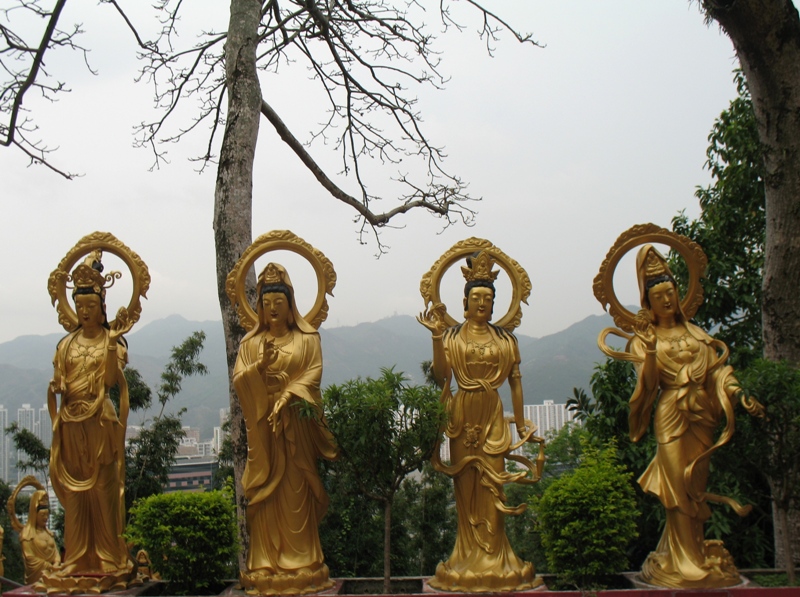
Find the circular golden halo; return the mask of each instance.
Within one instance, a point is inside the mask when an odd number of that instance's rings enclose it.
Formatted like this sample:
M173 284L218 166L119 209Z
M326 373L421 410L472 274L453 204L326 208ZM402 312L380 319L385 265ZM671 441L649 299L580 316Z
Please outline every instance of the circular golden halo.
M248 301L246 291L246 275L254 265L256 260L267 253L278 250L285 250L296 253L307 260L314 270L317 278L317 295L314 305L303 318L316 329L326 320L328 312L327 295L333 296L333 289L336 283L336 274L331 263L323 253L290 231L286 230L276 230L261 235L245 250L226 279L226 294L236 309L241 325L248 331L257 325L258 315Z
M20 532L24 525L19 522L16 511L16 499L21 489L28 486L32 486L37 490L45 491L45 487L32 475L28 475L19 482L13 491L6 504L6 510L9 516L13 531Z
M627 332L633 332L633 323L636 315L624 307L617 298L614 288L613 281L615 270L623 256L636 247L650 243L658 243L666 245L680 254L686 263L689 273L689 286L680 303L682 311L688 320L693 318L703 301L703 289L700 281L705 274L708 260L701 247L691 239L651 223L633 226L620 235L608 252L593 283L593 290L596 298L612 317L617 326Z
M420 283L420 292L427 305L441 303L440 292L441 280L448 269L459 260L478 251L486 251L508 276L511 282L512 290L512 296L507 313L494 324L511 332L520 325L522 316L522 303L526 304L532 288L531 282L526 272L518 262L507 255L488 240L472 237L455 244L437 260L431 268L423 277ZM453 326L459 323L446 311L443 317L448 326Z
M78 317L67 297L67 281L75 264L94 250L99 250L115 255L123 261L130 271L133 285L132 295L127 308L127 320L124 326L126 332L139 320L141 313L141 305L140 298L145 298L151 281L148 268L138 255L116 238L113 234L105 232L95 232L80 239L61 261L58 266L48 277L48 289L52 304L56 305L59 322L68 333L78 328ZM108 321L110 328L115 328L116 319Z

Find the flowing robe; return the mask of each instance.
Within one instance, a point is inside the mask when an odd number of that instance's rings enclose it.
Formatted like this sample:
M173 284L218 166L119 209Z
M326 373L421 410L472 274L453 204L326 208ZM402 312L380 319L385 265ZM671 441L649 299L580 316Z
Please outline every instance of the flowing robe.
M684 344L680 352L667 342L658 341L655 364L648 364L643 343L638 337L632 340L630 349L639 374L637 386L630 402L631 409L629 419L631 440L638 441L647 430L654 407L654 430L657 442L657 453L638 481L643 490L658 497L667 511L667 520L660 542L643 565L642 574L645 581L656 585L674 587L702 587L729 586L740 582L731 558L720 542L704 541L703 523L711 516L707 501L725 502L743 514L744 509L731 499L706 492L710 455L731 438L734 427L733 405L730 399L737 385L732 368L725 364L728 354L727 348L695 325L687 323ZM658 386L648 391L643 382L649 365L658 369ZM727 419L723 429L715 441L716 431L723 416Z
M50 462L50 474L54 490L65 511L65 569L74 572L111 572L127 569L128 553L122 536L124 525L125 423L121 422L106 392L104 383L106 367L116 367L122 405L128 405L127 386L122 371L127 361L126 347L118 343L115 351L107 352L109 340L108 332L103 330L99 345L88 352L77 341L83 336L80 329L65 337L58 345L54 360L54 376L48 396L48 404L53 424L53 432ZM56 413L56 393L61 393L61 405ZM127 411L121 417L126 420Z
M247 501L247 524L250 540L247 562L248 573L258 572L287 578L287 586L303 590L307 583L316 586L329 580L319 539L318 524L326 512L328 499L317 472L317 458L335 459L337 453L333 438L319 421L301 416L295 400L303 400L321 412L320 384L322 368L322 358L319 335L294 329L290 343L276 349L279 357L262 375L257 368L263 349L264 332L244 339L240 347L234 374L234 383L246 422L248 455L242 482ZM277 430L273 431L268 419L276 402L286 391L293 397L282 409ZM284 589L279 578L273 588L278 591Z
M525 473L509 473L505 471L505 458L510 452L511 436L508 424L505 420L502 402L497 390L508 378L513 366L521 361L514 335L490 326L491 342L476 344L468 338L468 323L448 329L444 334L443 342L450 373L445 381L442 399L446 404L448 415L446 433L450 442L451 466L441 464L437 450L433 458L434 467L453 478L458 520L456 543L450 558L439 565L430 585L437 589L453 591L521 590L532 586L534 579L533 565L517 557L509 544L504 527L505 514L519 514L525 507L513 508L506 506L503 485L523 477ZM454 377L459 389L454 396L450 394L450 378Z

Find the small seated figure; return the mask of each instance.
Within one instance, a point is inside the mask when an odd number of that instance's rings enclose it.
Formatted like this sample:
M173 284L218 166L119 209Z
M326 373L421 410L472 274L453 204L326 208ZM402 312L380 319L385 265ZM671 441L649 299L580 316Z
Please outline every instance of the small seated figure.
M49 499L45 490L36 490L32 496L30 502L28 519L20 532L20 542L24 561L25 573L25 584L33 584L40 580L43 572L61 563L60 554L52 533L47 527L50 511Z

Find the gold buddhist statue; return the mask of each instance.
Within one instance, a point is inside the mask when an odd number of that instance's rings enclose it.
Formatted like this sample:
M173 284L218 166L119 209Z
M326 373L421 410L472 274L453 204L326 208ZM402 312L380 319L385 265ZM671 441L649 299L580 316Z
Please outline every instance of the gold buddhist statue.
M731 556L720 541L704 540L704 523L710 516L709 502L726 503L743 517L752 507L743 507L731 498L706 492L710 458L715 451L730 440L734 429L734 407L739 391L732 367L726 363L729 354L726 346L689 321L703 300L699 282L708 261L697 243L669 231L650 224L633 227L621 236L609 252L594 283L595 295L622 329L608 328L599 334L598 345L606 355L633 363L637 372L637 385L630 401L630 436L633 441L641 440L653 418L657 447L655 456L638 481L644 491L658 497L666 511L666 524L658 545L645 561L640 576L647 584L678 588L715 588L740 584L740 578ZM613 290L613 274L619 260L628 250L641 245L635 262L642 309L635 315L621 306ZM687 261L690 276L689 289L683 299L665 259L650 243L667 244ZM763 416L762 404L743 396L738 399L750 415ZM605 341L610 333L627 340L626 352L614 351ZM724 428L717 429L724 417Z
M433 373L442 390L442 400L446 407L448 419L445 431L450 445L450 464L442 463L437 448L432 459L435 468L453 478L458 520L455 546L448 560L439 564L430 586L438 590L464 592L524 591L541 584L531 563L522 561L514 552L505 533L504 516L522 513L526 505L508 506L503 488L508 482L533 483L539 479L544 461L543 440L534 436L535 426L523 418L523 401L518 344L512 330L521 322L520 302L525 302L530 292L530 281L522 267L486 240L472 238L457 244L442 256L422 280L421 290L427 309L417 320L433 333ZM439 287L442 276L448 267L465 256L467 264L462 270L466 280L464 291L464 322L459 324L449 316L439 297ZM495 326L491 322L495 298L494 282L499 272L492 269L498 262L511 279L513 287L512 309ZM513 442L497 389L507 381L510 387L515 422L520 441ZM539 442L539 453L536 463L512 452L528 441ZM523 471L505 471L506 458L523 465ZM458 385L457 393L451 394L451 381Z
M337 449L322 417L321 395L322 355L318 327L327 315L326 292L330 294L335 283L335 274L329 261L318 251L288 231L275 231L262 236L245 252L228 278L228 295L237 306L243 326L249 330L241 341L233 379L246 424L248 455L242 483L247 502L246 517L250 540L245 569L240 574L241 585L250 594L269 595L319 592L333 586L320 544L318 525L327 510L328 499L317 472L317 459L336 459ZM275 263L268 263L259 276L256 289L257 305L254 313L246 299L244 281L256 258L275 249L288 249L306 257L318 273L319 289L317 303L305 317L298 312L292 284L285 268ZM301 402L316 409L317 418L301 415Z
M125 435L129 407L127 386L123 373L127 360L127 343L123 337L138 319L141 309L139 299L146 294L150 279L146 266L136 254L108 233L95 233L81 239L50 276L48 286L53 302L57 304L60 322L70 333L59 342L54 359L54 373L48 389L48 407L53 424L50 471L53 488L65 512L64 541L65 556L62 568L43 574L42 581L48 592L84 593L123 589L137 581L123 536L125 515L124 509ZM133 296L127 308L120 308L114 320L108 322L105 303L106 292L121 275L118 271L103 275L102 251L117 255L129 266L133 280ZM119 389L119 413L109 398L109 389L116 385ZM74 311L66 299L66 288L71 282ZM70 274L69 269L83 256L87 256Z
M6 505L12 527L19 533L19 537L25 570L24 576L25 584L30 585L39 581L44 571L59 566L61 562L60 555L52 533L47 527L50 511L49 499L44 488L34 476L26 476L20 482L12 493ZM19 491L25 486L32 486L36 489L30 497L28 519L24 525L19 522L16 515L16 501Z

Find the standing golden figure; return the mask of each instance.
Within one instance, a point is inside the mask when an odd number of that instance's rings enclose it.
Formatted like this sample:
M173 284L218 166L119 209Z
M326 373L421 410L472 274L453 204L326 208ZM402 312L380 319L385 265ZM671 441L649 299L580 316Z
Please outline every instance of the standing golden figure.
M29 475L22 479L12 493L6 506L12 526L19 534L20 543L23 557L25 571L24 578L26 586L39 581L44 571L58 566L61 562L60 555L52 533L47 527L50 511L49 499L46 491L34 476ZM20 489L27 486L32 486L36 488L30 499L28 518L24 525L19 522L16 515L16 499Z
M136 580L122 534L124 530L124 444L128 413L128 392L123 370L127 362L127 343L123 337L138 319L141 311L140 298L145 296L151 280L146 266L136 254L109 233L95 233L85 237L69 252L49 278L48 289L59 314L59 321L70 333L59 342L54 359L54 373L48 389L48 407L53 424L50 471L53 487L65 513L64 541L65 556L62 568L43 574L43 582L49 592L99 592L126 588ZM133 293L128 307L120 308L114 320L108 322L105 303L106 290L122 275L118 272L103 275L102 251L116 255L127 264L133 279ZM119 387L119 413L109 398L108 391L115 385ZM66 299L66 289L71 282L74 311ZM69 269L83 256L87 257L70 274ZM57 403L57 394L61 396L60 407Z
M541 584L531 563L522 561L511 548L504 527L505 516L522 513L527 505L507 506L503 486L508 483L534 483L540 478L544 461L543 440L534 436L536 426L524 419L519 349L513 331L521 319L520 302L526 302L531 286L527 275L520 265L484 239L471 238L455 245L437 261L420 283L427 310L417 320L433 333L433 373L442 390L442 400L446 406L448 420L445 432L449 439L451 464L442 463L437 449L431 461L435 468L453 478L458 519L456 542L450 559L439 564L430 586L438 590L465 592L488 592L526 590ZM460 324L450 317L439 299L439 285L443 274L451 265L466 256L467 266L461 268L466 280L464 291L464 322ZM494 281L500 271L491 271L496 262L509 274L513 287L512 309L495 325L491 324L495 295ZM519 442L513 443L498 390L507 380L509 384ZM512 452L528 441L540 443L536 463ZM505 470L506 458L520 463L525 470L512 472ZM450 391L453 379L459 388L454 396Z
M689 321L703 300L699 282L708 261L698 245L687 238L650 224L633 227L622 235L609 252L594 282L595 295L622 329L608 328L602 331L597 344L606 355L633 363L637 372L637 385L630 401L630 438L637 442L645 434L653 417L657 447L655 456L638 481L643 490L658 497L666 510L666 524L658 546L646 559L641 572L641 579L651 585L680 588L710 588L736 585L741 581L731 556L720 541L704 540L704 523L710 516L709 501L729 504L741 517L749 513L751 506L743 507L731 498L706 492L710 459L715 451L730 440L734 430L734 405L739 391L732 367L727 365L728 347ZM635 262L642 309L635 315L622 307L613 291L613 274L619 259L631 249L641 245ZM677 251L687 262L691 286L682 301L675 280L664 257L652 246L653 242L666 244ZM763 416L762 404L741 396L740 402L750 415ZM610 333L627 340L626 352L614 351L605 341ZM724 416L725 422L721 433L717 430Z
M274 231L260 237L244 253L227 279L228 296L237 307L243 327L249 330L241 342L233 378L246 424L248 456L242 482L247 504L246 517L250 541L245 570L240 575L241 586L250 594L269 595L319 592L333 586L320 544L318 526L327 509L328 498L317 472L317 459L323 458L331 460L337 457L337 448L322 419L321 393L322 355L318 327L327 315L326 293L331 294L336 278L330 262L318 251L288 231ZM303 255L316 270L318 282L317 303L304 318L298 311L289 275L281 265L269 262L258 277L256 312L250 307L245 292L245 278L258 256L281 248ZM301 402L317 410L317 418L301 415Z

